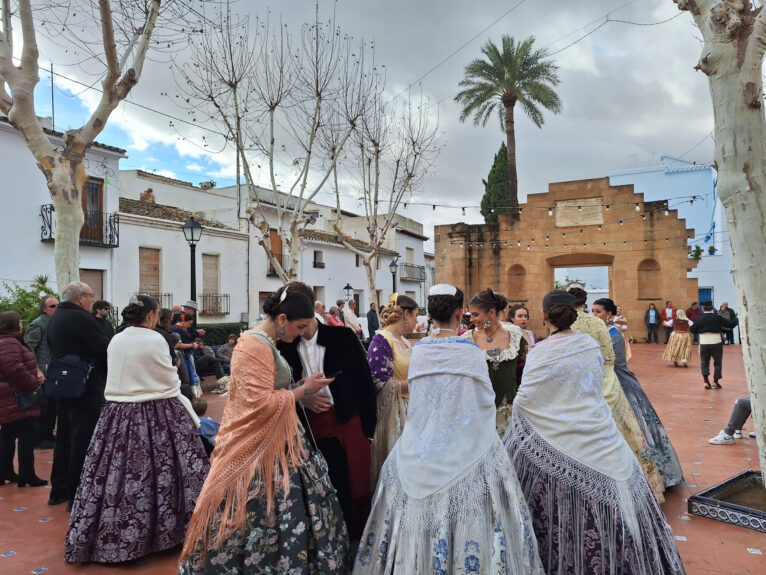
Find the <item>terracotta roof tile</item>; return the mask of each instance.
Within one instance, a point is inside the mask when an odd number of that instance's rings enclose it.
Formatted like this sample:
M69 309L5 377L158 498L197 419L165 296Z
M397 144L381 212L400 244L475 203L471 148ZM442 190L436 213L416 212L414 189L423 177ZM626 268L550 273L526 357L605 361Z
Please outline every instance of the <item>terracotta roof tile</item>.
M328 232L317 230L307 230L309 229L300 231L302 239L342 245L342 243L340 235L334 232ZM372 250L373 246L369 243L343 235L344 239L351 245L361 249ZM398 253L382 248L380 250L381 253L393 254Z
M230 230L235 229L218 222L196 216L193 212L186 211L175 207L163 205L150 202L119 197L119 211L123 213L131 214L184 223L192 216L203 226L221 229Z

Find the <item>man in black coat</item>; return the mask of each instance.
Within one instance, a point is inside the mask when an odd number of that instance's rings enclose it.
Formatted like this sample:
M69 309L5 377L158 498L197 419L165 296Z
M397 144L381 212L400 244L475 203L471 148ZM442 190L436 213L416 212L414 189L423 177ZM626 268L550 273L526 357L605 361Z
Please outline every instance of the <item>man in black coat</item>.
M303 400L308 426L306 436L310 440L312 433L328 464L330 478L337 492L351 541L358 541L365 526L371 503L370 469L371 459L369 438L373 436L376 424L376 391L363 349L356 335L347 328L323 325L314 318L304 332L303 336L290 343L278 342L277 347L290 365L295 381L322 370L328 378L341 371L326 389L329 393L318 393ZM299 282L292 282L287 289L298 291L313 299L311 288ZM303 411L299 406L298 411L303 420Z
M723 352L722 333L724 329L733 329L738 323L738 319L729 320L715 313L712 301L702 302L703 314L693 324L689 330L693 333L699 335L701 366L701 371L706 389L721 389L719 382L722 378L722 360ZM714 382L712 386L709 381L710 368L709 364L712 356L714 364Z
M69 511L77 489L87 450L100 415L104 399L107 363L107 339L96 319L90 312L95 296L90 287L86 283L74 282L67 285L62 292L62 300L48 322L47 337L51 361L67 355L78 355L82 360L94 363L86 382L86 390L83 396L76 398L58 398L58 424L51 477L52 487L48 504L55 505L68 501Z

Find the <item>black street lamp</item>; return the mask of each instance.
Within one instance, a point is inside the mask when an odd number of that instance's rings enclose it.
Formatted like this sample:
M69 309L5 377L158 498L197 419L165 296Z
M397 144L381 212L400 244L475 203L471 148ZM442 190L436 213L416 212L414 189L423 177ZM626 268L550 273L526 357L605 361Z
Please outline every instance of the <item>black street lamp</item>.
M343 289L346 297L346 301L350 300L353 293L353 289L347 281L346 287L345 285Z
M397 287L396 281L396 277L398 265L398 256L390 262L389 267L393 280L393 292L391 293L396 293Z
M190 299L193 301L197 301L196 288L196 243L200 240L203 229L202 225L197 222L194 217L190 217L190 219L181 226L184 236L190 247L190 251L191 291L191 295Z

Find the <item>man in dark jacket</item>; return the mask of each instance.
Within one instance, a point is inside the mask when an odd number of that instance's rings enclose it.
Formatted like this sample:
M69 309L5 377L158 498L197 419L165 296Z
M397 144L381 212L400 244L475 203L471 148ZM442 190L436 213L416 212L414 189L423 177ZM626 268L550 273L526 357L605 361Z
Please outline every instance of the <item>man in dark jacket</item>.
M719 314L714 314L713 301L702 302L703 314L690 328L691 332L699 335L701 366L701 371L706 389L721 389L719 382L722 378L722 368L723 346L721 336L724 329L733 329L738 323L737 319L730 320L723 317ZM709 381L710 368L709 363L712 356L714 363L714 382L712 386Z
M309 426L328 465L330 478L337 492L351 541L359 541L369 513L371 500L370 472L371 456L369 439L373 436L376 424L376 391L363 349L354 333L348 328L322 325L314 317L301 337L290 343L277 342L277 347L290 365L295 381L319 371L336 378L327 387L327 392L315 394L302 400ZM293 282L286 288L313 297L311 288L299 282ZM303 410L299 407L299 415L303 416Z
M39 307L41 314L30 323L24 336L24 342L34 354L38 368L45 374L49 360L49 351L47 341L47 328L49 320L56 310L59 302L56 297L46 295L40 300ZM45 397L41 409L41 415L38 421L38 434L36 440L36 449L52 449L54 445L54 431L56 423L57 402L55 398Z
M112 324L108 319L111 307L111 305L108 301L100 300L94 303L92 307L92 312L97 321L97 323L109 342L114 335L114 328Z
M58 398L58 428L51 477L52 487L48 504L55 505L68 501L70 510L79 481L86 453L99 417L104 399L107 363L107 340L95 318L90 312L95 296L88 284L78 282L67 284L62 293L62 301L49 321L47 335L51 361L67 355L76 355L85 361L92 362L93 366L86 382L86 390L83 396L76 398Z
M368 334L370 341L374 335L380 328L377 307L375 303L371 303L370 308L367 314Z

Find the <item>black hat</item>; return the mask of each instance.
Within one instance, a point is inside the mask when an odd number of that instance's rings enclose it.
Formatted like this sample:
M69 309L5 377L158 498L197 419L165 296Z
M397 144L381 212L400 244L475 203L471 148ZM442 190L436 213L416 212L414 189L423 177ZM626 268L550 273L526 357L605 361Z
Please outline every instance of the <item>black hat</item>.
M700 302L700 304L703 308L704 307L712 308L714 305L712 300L708 300L706 301Z

